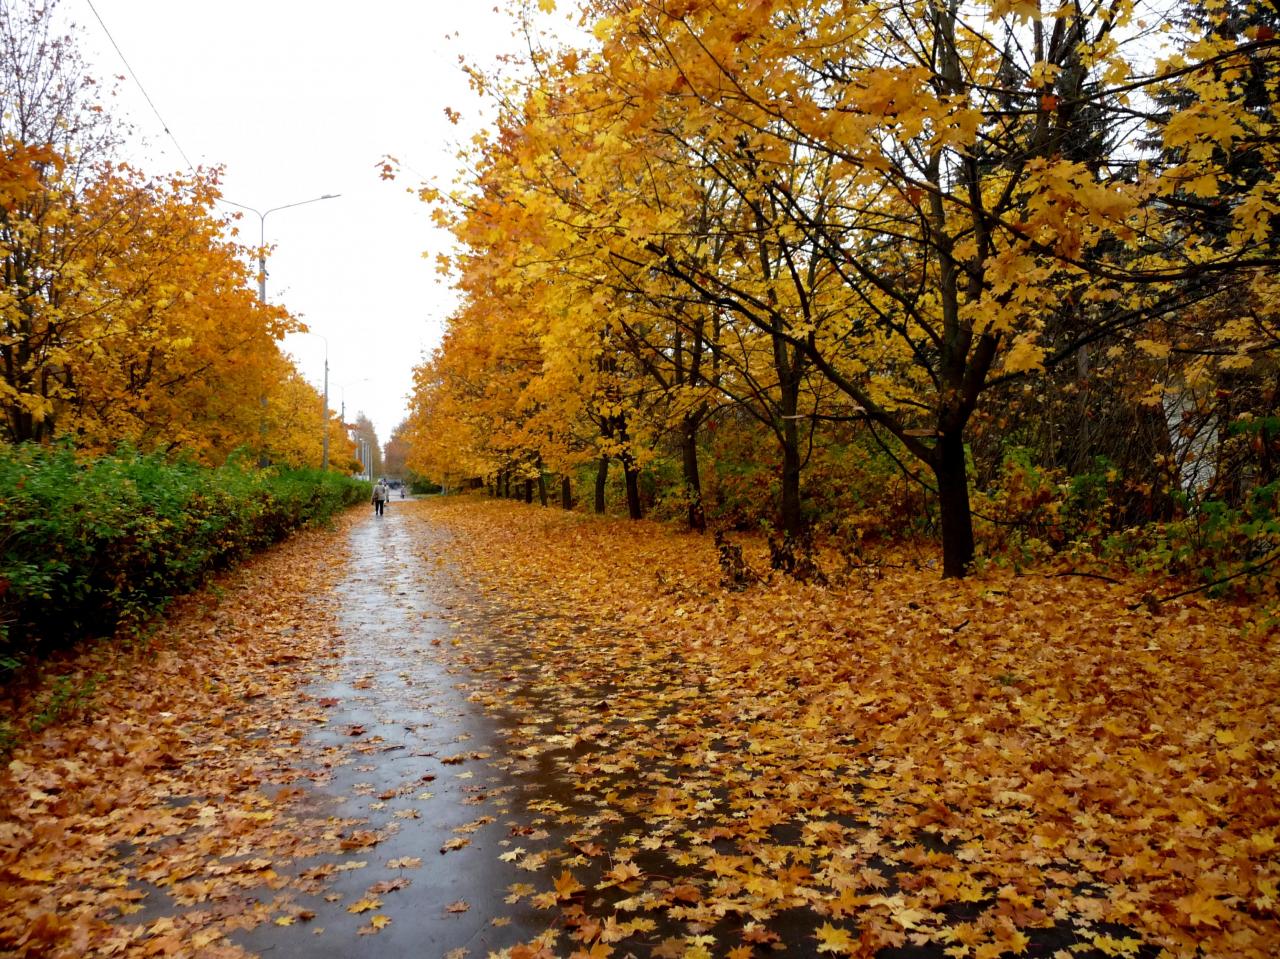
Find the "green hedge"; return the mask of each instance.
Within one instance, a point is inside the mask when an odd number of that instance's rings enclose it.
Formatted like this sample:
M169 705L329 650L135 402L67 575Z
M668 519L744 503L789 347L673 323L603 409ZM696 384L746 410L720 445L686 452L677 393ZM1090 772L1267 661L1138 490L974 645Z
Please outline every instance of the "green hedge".
M12 661L110 631L123 621L145 616L169 599L198 585L210 571L228 566L246 554L280 540L299 527L326 520L340 510L368 497L369 484L318 470L258 470L238 462L216 469L128 451L88 460L69 449L28 446L0 447L0 659Z

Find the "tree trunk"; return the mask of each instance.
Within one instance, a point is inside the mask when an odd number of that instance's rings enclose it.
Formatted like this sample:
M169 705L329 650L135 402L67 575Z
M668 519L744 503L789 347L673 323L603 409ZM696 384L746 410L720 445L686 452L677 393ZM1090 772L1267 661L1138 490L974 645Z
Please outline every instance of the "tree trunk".
M608 455L602 455L599 461L595 482L595 492L594 509L596 514L604 514L606 510L605 494L609 465L609 459Z
M781 384L780 411L782 415L780 440L782 448L780 523L782 531L797 542L803 534L805 525L801 501L801 482L802 462L797 414L799 403L799 378L795 377Z
M548 504L548 498L545 474L539 472L538 485L540 505L545 508Z
M532 479L526 479L524 482L524 502L527 504L532 504L533 500L533 483Z
M942 434L938 439L932 464L938 488L943 548L943 578L962 578L971 572L975 550L963 437L959 432Z
M697 442L697 433L700 417L696 415L689 415L684 418L682 425L681 438L683 478L688 498L688 529L699 532L706 532L706 521L700 484Z
M644 518L640 498L638 479L640 471L629 456L624 455L623 460L627 503L629 517L634 520Z
M802 462L798 413L800 392L806 360L789 343L776 326L771 337L773 353L773 366L778 378L779 393L775 415L777 424L776 436L782 450L781 483L781 501L779 505L780 526L785 538L797 544L805 533L805 523L801 503L801 480Z
M803 534L805 523L801 502L801 459L798 444L788 441L783 444L783 461L781 475L780 525L783 532L793 537L798 537Z
M566 510L571 510L573 506L572 497L572 487L570 478L567 474L563 474L561 480L561 505Z

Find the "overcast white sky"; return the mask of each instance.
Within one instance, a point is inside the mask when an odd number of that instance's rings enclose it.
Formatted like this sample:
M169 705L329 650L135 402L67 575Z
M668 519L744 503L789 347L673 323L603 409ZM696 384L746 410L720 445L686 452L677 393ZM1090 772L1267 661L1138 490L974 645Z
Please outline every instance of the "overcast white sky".
M124 75L112 111L130 118L147 143L133 154L150 174L185 169L187 165L146 103L94 14L95 9L193 165L224 165L224 197L260 211L333 192L341 197L272 213L265 218L266 241L276 247L268 262L267 298L285 305L328 341L330 404L336 411L345 397L347 420L363 410L372 420L383 444L406 414L412 367L438 344L454 295L434 272L433 258L449 241L431 227L426 206L404 191L426 177L452 182L457 145L484 119L483 108L469 91L457 57L489 66L497 53L520 49L510 19L482 0L386 0L358 8L331 0L91 0L61 0L59 15L78 24L82 52L101 79ZM326 344L316 336L296 336L285 341L305 378L320 388ZM378 163L385 153L400 158L408 175L392 184L379 179ZM259 217L245 213L240 238L250 246L258 243ZM446 106L463 112L463 124L454 127L445 117Z

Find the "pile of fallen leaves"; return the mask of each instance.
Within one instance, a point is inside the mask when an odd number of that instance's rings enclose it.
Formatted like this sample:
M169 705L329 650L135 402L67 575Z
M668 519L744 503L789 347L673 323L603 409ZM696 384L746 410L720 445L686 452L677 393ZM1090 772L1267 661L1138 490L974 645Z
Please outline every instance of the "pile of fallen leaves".
M473 835L498 833L510 911L490 925L546 932L500 953L511 959L814 955L975 956L1273 956L1280 948L1278 633L1257 610L1192 596L1158 605L1142 601L1162 584L990 571L963 582L940 582L934 569L868 567L827 588L778 577L737 592L724 590L713 542L646 523L606 520L518 504L463 498L420 503L397 519L420 532L419 582L452 638L425 647L493 718L505 741L438 758L441 765L489 763L466 802L492 802L490 812L455 830L438 855L462 848ZM307 798L347 756L321 736L330 704L305 689L318 676L338 674L339 611L331 587L344 573L344 528L297 537L178 605L147 644L86 652L74 668L101 677L93 710L23 741L0 780L0 954L80 956L242 955L235 931L306 923L297 892L317 893L379 837L367 821L326 817ZM394 876L340 910L372 913L382 892L416 895ZM745 542L747 559L760 568L763 546ZM391 870L422 866L417 856L387 862Z
M1280 673L1277 631L1258 610L1191 596L1157 607L1139 600L1160 584L990 571L963 581L940 581L935 570L869 570L852 582L824 589L779 577L737 593L723 590L710 538L513 504L470 499L435 503L420 518L452 533L442 558L504 614L473 629L462 619L455 646L474 677L471 696L508 722L511 764L549 763L571 796L531 803L538 842L513 839L511 903L527 899L547 911L551 933L507 953L513 957L556 956L565 935L575 956L754 956L785 944L808 952L859 956L912 945L946 956L1081 955L1271 956L1280 950L1277 843L1280 833Z
M127 646L104 643L61 665L64 675L96 678L95 704L80 721L59 722L18 744L0 781L0 953L27 955L240 955L222 939L227 928L248 928L270 913L256 890L279 885L271 860L335 848L333 821L311 820L293 802L307 764L300 762L300 727L324 711L300 690L302 684L333 661L335 628L329 588L342 563L317 564L315 556L341 556L348 519L335 531L311 531L252 559L200 593L178 600L151 640ZM164 888L186 912L136 924L127 920L144 908L145 886Z

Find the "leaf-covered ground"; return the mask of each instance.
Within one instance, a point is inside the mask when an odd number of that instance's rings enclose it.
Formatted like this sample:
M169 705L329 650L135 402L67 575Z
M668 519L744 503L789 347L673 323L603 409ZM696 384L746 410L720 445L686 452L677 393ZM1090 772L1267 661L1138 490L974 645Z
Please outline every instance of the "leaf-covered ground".
M351 658L349 528L294 540L177 609L147 649L80 665L103 674L96 707L81 721L57 724L18 749L0 784L0 949L27 955L240 955L267 942L274 955L376 954L427 909L507 934L439 953L454 956L886 956L1107 955L1270 956L1280 949L1276 904L1280 722L1276 636L1252 610L1191 597L1152 609L1136 600L1154 584L1000 573L944 584L933 570L884 570L826 590L781 579L736 593L723 590L711 542L662 528L470 498L394 505L385 528L423 546L397 556L403 579L365 570L369 602L401 607L407 623L432 602L435 633L387 636L382 674ZM448 750L430 738L455 736L429 686L457 683L489 720ZM484 877L495 896L430 901L424 857L438 878L450 868ZM361 923L362 947L322 953L327 909Z
M131 645L102 644L57 669L74 686L94 684L93 704L86 715L56 722L15 749L0 785L0 955L173 955L213 949L223 936L214 919L223 906L205 906L184 917L136 925L127 921L144 908L143 883L163 884L180 904L241 903L236 893L274 882L273 858L297 855L303 839L288 801L302 734L296 726L317 708L298 699L302 685L333 662L335 630L330 589L341 570L344 530L305 533L221 578L212 588L179 601L152 637ZM47 694L11 705L20 725L48 706ZM315 562L326 554L337 562Z
M1277 637L1252 611L1191 597L1153 611L1136 601L1153 584L994 573L959 582L939 582L936 571L892 571L829 590L781 580L736 594L721 590L711 543L646 524L609 523L504 503L439 503L426 517L455 533L451 560L511 607L503 630L463 636L468 662L482 677L474 697L523 720L512 749L575 748L558 759L600 821L619 813L628 823L610 838L588 892L567 893L585 879L557 864L554 891L539 893L584 947L605 942L625 954L629 921L675 918L691 926L652 955L767 955L778 940L821 953L859 955L890 947L934 946L920 953L983 957L1024 952L1262 956L1280 951L1276 906L1280 713ZM599 845L594 823L556 855Z

